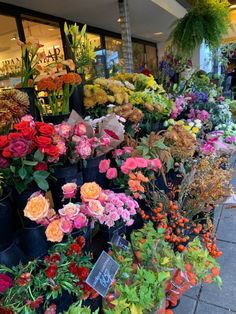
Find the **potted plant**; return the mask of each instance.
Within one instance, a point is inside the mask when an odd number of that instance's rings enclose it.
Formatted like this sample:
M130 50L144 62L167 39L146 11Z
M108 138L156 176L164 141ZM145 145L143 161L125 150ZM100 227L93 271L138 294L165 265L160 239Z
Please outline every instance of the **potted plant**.
M40 52L40 48L44 46L39 43L39 42L32 38L29 38L25 43L18 40L18 43L21 48L21 82L18 88L27 93L30 103L29 112L34 118L39 120L40 116L36 104L36 96L34 88L34 84L35 80L39 73L38 67L40 60L44 60L46 56L44 51Z

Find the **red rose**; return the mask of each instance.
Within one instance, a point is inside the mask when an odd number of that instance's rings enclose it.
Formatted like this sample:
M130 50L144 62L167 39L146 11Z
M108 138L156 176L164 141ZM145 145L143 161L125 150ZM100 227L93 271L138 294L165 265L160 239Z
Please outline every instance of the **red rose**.
M51 124L49 124L41 122L36 122L36 125L40 133L45 136L50 136L54 134L55 133L55 129L53 125Z
M33 168L35 172L36 171L47 171L48 169L48 167L46 163L44 162L38 162L36 166Z
M9 165L9 161L1 156L0 157L0 168L3 169L8 167Z
M21 130L27 128L31 127L30 126L30 122L26 121L22 121L14 125L14 128L17 130Z
M82 248L79 244L75 243L72 243L69 248L68 253L69 256L72 256L74 253L79 254L81 253Z
M51 157L58 158L59 156L59 150L57 146L53 145L51 145L51 146L44 149L44 152Z
M45 273L48 279L49 278L54 278L57 274L58 270L58 266L55 264L50 265L46 270Z
M11 158L12 156L12 154L10 150L9 151L9 147L8 147L4 148L4 149L2 153L3 157L7 158Z
M21 130L21 134L22 134L24 138L31 140L35 137L36 133L36 130L33 128L26 128Z
M89 274L89 269L86 267L78 267L77 270L78 276L80 280L81 281L85 281L87 278Z
M51 144L52 141L51 138L44 136L37 136L36 138L36 142L40 149L43 149L47 147Z
M8 142L8 137L5 135L1 135L0 138L0 149L5 148L3 147L7 146Z
M15 133L11 133L8 135L8 139L9 141L17 139L22 138L22 137L21 133L19 133L13 132Z
M76 239L76 241L81 247L82 249L84 247L85 243L85 238L82 236L78 236Z
M12 156L13 157L17 158L24 157L28 154L30 149L28 141L22 138L23 139L12 140L9 145L9 151L11 152ZM4 154L4 150L3 153L3 155L5 158Z
M0 274L0 293L4 293L10 288L13 286L13 280L8 275L4 274Z

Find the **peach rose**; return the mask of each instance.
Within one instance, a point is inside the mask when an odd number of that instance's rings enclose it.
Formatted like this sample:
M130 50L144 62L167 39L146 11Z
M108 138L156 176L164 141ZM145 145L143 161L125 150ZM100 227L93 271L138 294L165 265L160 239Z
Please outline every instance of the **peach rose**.
M81 190L80 191L82 200L86 202L87 201L94 200L98 199L102 191L101 187L98 184L94 182L88 182L90 183L85 183L81 186Z
M75 183L67 183L62 186L62 190L63 192L64 198L74 198L76 196L77 188L77 184Z
M80 206L76 204L72 203L67 203L69 204L64 205L62 209L59 210L59 214L66 217L68 219L73 219L73 217L74 217L78 214L80 210Z
M49 210L50 204L49 206L49 201L41 194L38 195L33 197L32 197L28 200L27 204L24 210L24 216L28 218L33 221L37 221L47 217Z
M96 200L90 200L88 206L88 214L93 217L100 217L102 216L104 211L104 207L102 205L100 201Z
M61 224L60 219L55 219L57 220L53 220L47 227L46 230L45 234L46 233L47 240L53 242L61 242L63 238L64 234L61 229Z

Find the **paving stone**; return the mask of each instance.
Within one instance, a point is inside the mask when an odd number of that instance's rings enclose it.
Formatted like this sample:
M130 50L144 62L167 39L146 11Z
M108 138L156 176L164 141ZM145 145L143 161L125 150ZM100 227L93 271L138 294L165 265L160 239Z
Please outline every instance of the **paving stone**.
M226 206L223 207L221 218L218 226L217 233L217 239L236 243L236 231L235 233L236 227L236 208L226 208Z
M195 299L197 299L199 294L200 288L201 286L200 285L195 287L194 287L189 290L185 293L185 295L191 297Z
M226 314L233 313L228 310L212 305L204 303L205 302L199 302L197 306L197 310L196 310L195 314L214 314ZM187 312L185 313L187 314Z
M204 301L211 304L236 311L236 285L235 283L236 265L235 261L236 257L236 244L229 243L220 241L216 244L218 245L219 249L223 251L223 254L218 260L221 266L221 276L223 283L221 290L216 284L204 284L201 291L200 297L200 301Z
M197 301L191 298L184 296L182 296L181 299L180 304L173 310L174 312L174 314L194 314L194 312L196 304Z

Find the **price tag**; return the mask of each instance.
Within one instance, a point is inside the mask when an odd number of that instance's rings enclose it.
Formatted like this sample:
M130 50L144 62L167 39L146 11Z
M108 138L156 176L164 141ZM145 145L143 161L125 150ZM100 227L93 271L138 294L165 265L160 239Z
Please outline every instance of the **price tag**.
M86 283L89 285L97 292L103 297L105 297L109 289L109 288L115 277L115 276L119 269L119 264L109 255L104 251L103 251L94 266L86 280Z
M129 249L129 243L128 241L117 234L114 234L111 240L112 243L119 248L125 251L128 251Z

